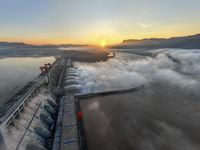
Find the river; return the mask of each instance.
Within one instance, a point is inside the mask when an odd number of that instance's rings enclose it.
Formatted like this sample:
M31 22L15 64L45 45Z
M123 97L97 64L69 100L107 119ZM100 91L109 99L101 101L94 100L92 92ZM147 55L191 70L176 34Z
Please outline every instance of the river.
M126 72L132 73L129 65L133 62L132 71L138 73L147 79L145 70L151 73L148 82L145 82L143 87L134 92L112 95L98 96L91 98L80 99L80 103L83 114L83 120L89 150L161 150L200 150L200 109L199 80L197 73L198 69L191 71L187 65L194 68L194 65L198 65L198 61L192 64L191 63L187 64L186 57L182 57L179 55L171 55L174 57L184 62L175 63L171 60L166 60L163 56L160 62L158 58L152 59L142 57L137 58L137 55L126 53L116 53L117 58L114 59L121 61L115 63L115 65L122 61L122 63L116 66L113 66L112 61L107 64L103 63L94 68L99 70L97 76L104 76L104 78L98 78L98 81L102 79L100 87L104 83L105 77L110 79L106 81L106 85L112 85L109 87L113 88L112 79L111 74L115 74L117 75L120 69L111 70L114 67L119 69L121 65L124 69L119 74L125 74L124 78L129 77ZM125 78L124 83L129 84ZM101 74L101 68L105 72ZM91 72L88 76L90 75L95 78ZM107 71L103 66L107 66ZM111 73L106 73L110 71L114 71ZM130 77L129 81L130 83L132 79ZM117 86L122 85L119 82ZM175 68L172 64L169 63L175 64ZM91 68L87 71L93 70ZM126 63L123 62L125 59ZM138 71L138 66L140 67Z
M31 57L18 57L12 58L14 57L8 57L10 58L6 58L0 59L0 97L1 97L0 101L0 105L1 105L5 102L18 91L29 82L38 76L41 72L42 71L38 68L46 63L50 63L54 62L55 58L53 57L43 57L39 58Z
M88 63L73 63L77 69L78 79L82 92L115 90L140 86L143 86L138 90L133 92L113 95L106 95L99 97L88 98L80 100L81 108L84 113L83 118L87 141L89 150L130 150L200 150L200 97L199 93L200 89L200 50L164 49L152 51L153 57L149 57L145 55L134 54L133 50L120 51L114 51L116 55L115 59L110 59L106 62ZM23 58L4 58L0 60L0 95L1 99L0 104L2 104L11 96L40 73L39 67L48 62L52 63L55 59L52 57L35 58L31 57Z

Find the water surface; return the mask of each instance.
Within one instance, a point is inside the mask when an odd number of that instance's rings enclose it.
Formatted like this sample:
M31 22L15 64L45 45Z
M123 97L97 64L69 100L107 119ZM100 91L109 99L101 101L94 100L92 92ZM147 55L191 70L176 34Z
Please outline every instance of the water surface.
M142 88L135 92L113 95L105 95L105 96L89 98L80 100L81 108L84 113L83 118L87 141L89 150L146 150L200 150L200 93L200 80L199 76L200 70L200 50L167 49L154 51L155 57L151 58L131 53L116 52L116 56L115 60L105 63L98 64L97 67L90 67L89 69L82 67L82 69L90 71L87 78L87 75L82 82L93 90L94 84L96 88L100 89L111 83L114 85L120 81L118 85L129 85L132 81L137 82L139 78L133 79L129 78L132 73L136 73L147 79ZM112 79L117 74L123 75L127 78L121 78L117 81ZM88 78L93 79L93 82L88 83L84 81ZM94 68L99 70L95 74Z
M46 63L50 63L54 62L55 58L53 57L44 57L40 58L28 57L23 57L21 58L8 58L0 59L0 97L1 97L0 101L0 105L1 105L30 81L37 77L41 72L42 71L38 68Z
M138 91L124 94L110 95L100 97L96 97L88 99L82 99L80 102L82 111L85 113L83 118L87 141L89 150L123 150L129 150L127 149L136 150L200 150L200 106L199 95L191 94L185 94L184 92L166 85L159 84L157 85L146 86L139 90Z

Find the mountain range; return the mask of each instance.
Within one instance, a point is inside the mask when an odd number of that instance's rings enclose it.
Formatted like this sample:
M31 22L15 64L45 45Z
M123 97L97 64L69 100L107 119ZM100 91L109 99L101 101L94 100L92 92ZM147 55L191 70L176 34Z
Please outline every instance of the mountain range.
M108 46L107 48L126 49L134 48L135 49L149 49L168 48L175 48L194 49L200 49L200 34L197 34L195 35L186 36L182 37L173 37L166 39L168 38L151 38L147 39L147 38L139 40L137 39L131 39L123 40L123 42L119 44L115 45ZM35 45L27 44L20 42L1 42L0 40L0 46L3 47L20 47L39 48L49 48L68 47L78 47L91 46L89 45L85 45L69 44L51 45L53 44L39 45Z
M124 48L122 49L135 48L151 49L166 48L176 48L193 49L200 49L200 34L198 34L194 35L181 37L174 37L166 39L167 38L152 38L139 40L137 39L131 39L125 40L121 43L117 45L111 46L111 48L115 48L119 49Z

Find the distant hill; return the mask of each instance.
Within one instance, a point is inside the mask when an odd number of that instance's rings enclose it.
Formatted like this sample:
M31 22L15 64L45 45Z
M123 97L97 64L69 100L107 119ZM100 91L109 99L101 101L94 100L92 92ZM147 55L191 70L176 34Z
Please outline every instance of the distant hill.
M198 34L194 35L181 37L173 37L168 39L162 38L154 38L138 40L136 39L131 39L125 40L120 44L113 46L110 47L113 48L142 48L149 49L166 48L177 48L194 49L200 49L200 34Z
M78 47L91 46L86 44L85 45L73 44L61 44L57 46L62 47Z
M0 41L0 46L7 47L24 47L39 48L52 48L67 47L65 48L72 47L78 47L76 46L81 47L88 46L90 45L86 45L70 44L64 44L56 45L50 44L40 45L36 45L26 44L22 42L8 42Z
M73 51L74 47L79 47L88 46L86 45L78 45L68 44L54 45L50 44L42 45L33 45L27 44L20 42L21 43L15 42L1 42L0 40L0 60L1 58L12 57L43 57L58 56L65 52L64 50L60 49L58 47L71 48Z
M16 47L21 46L30 46L26 44L21 42L1 42L0 40L0 46L18 46Z
M152 38L139 40L137 39L131 39L123 40L123 42L117 45L109 46L108 47L108 48L125 49L149 49L168 48L175 48L194 49L200 49L200 34L198 34L194 35L181 37L174 37L166 39L167 38ZM54 45L50 44L42 45L33 45L27 44L20 42L1 42L0 40L0 47L20 47L27 48L25 47L32 48L48 48L52 49L53 48L55 49L61 47L66 47L64 48L73 47L80 47L89 46L91 45L86 45L70 44L66 44Z

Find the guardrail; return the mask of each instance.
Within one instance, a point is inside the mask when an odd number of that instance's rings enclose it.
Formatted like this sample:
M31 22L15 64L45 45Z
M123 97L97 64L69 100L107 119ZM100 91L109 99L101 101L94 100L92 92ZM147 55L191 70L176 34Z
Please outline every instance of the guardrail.
M39 86L46 80L47 76L47 74L39 83L35 83L19 100L15 103L14 103L10 109L8 109L0 119L1 124L3 122L7 125L9 125L11 122L14 126L15 122L14 120L15 118L15 117L19 115L20 117L20 111L23 111L24 109L24 105L28 105L27 104L32 96L34 95L34 93Z
M15 123L14 118L17 116L13 114L19 114L20 117L20 109L21 111L24 109L24 105L26 105L29 100L34 94L34 93L39 86L44 82L49 80L48 76L54 69L58 63L62 58L62 56L57 59L56 60L52 65L52 67L47 73L43 74L42 73L36 78L31 82L30 82L14 95L11 99L1 106L0 115L0 124L3 122L7 123L5 124L10 124L11 122L14 126ZM35 82L33 81L37 79L40 81ZM17 97L15 100L14 98L17 96ZM24 91L25 92L20 92L20 91ZM32 86L27 86L30 85Z

